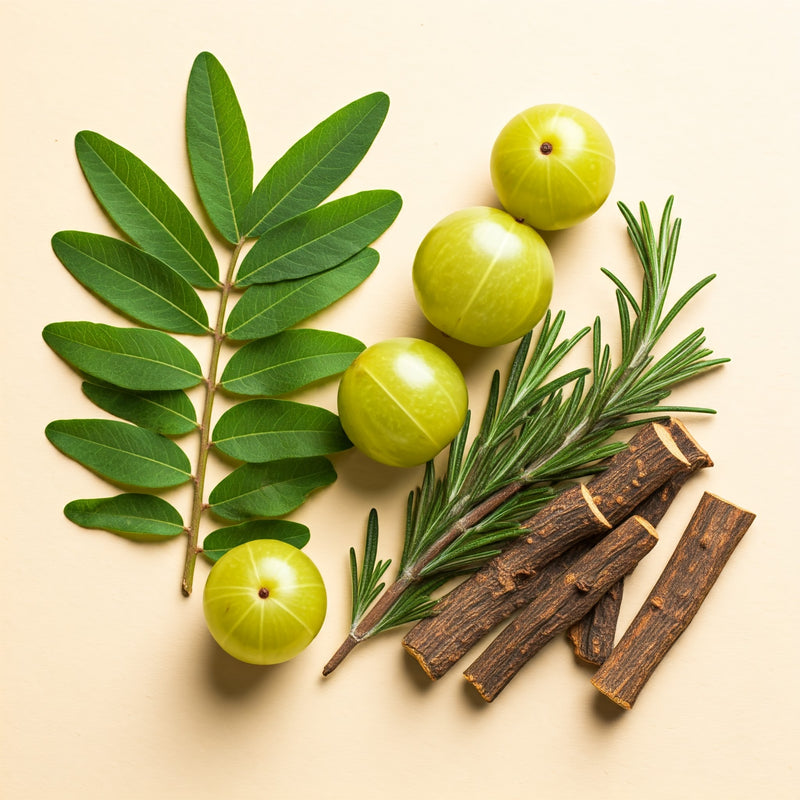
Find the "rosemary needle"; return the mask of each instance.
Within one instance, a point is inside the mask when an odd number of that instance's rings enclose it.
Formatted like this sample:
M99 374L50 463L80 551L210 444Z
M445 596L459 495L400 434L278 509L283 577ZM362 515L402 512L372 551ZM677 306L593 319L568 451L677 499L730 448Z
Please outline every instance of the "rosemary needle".
M614 284L618 312L620 351L617 365L613 364L610 346L603 342L600 319L568 339L560 339L565 315L547 313L535 340L531 332L520 341L503 387L498 372L493 373L488 400L478 431L467 447L470 416L450 446L444 474L437 476L433 461L427 463L421 485L409 495L404 543L395 581L386 587L382 581L391 561L376 561L379 528L376 510L370 512L360 571L355 550L350 551L353 603L350 633L322 671L330 674L358 643L376 634L428 616L435 607L434 592L455 576L471 573L499 552L499 544L518 535L520 524L553 497L565 483L598 471L600 462L626 446L611 439L617 432L680 412L714 413L712 409L661 405L676 385L729 360L711 357L702 328L691 333L658 358L652 353L682 308L715 277L709 274L686 291L669 307L667 302L680 230L680 219L671 220L673 197L668 198L656 233L645 203L640 203L638 220L624 204L618 204L643 271L639 298L610 270L602 271ZM558 374L558 368L576 344L591 333L592 366Z

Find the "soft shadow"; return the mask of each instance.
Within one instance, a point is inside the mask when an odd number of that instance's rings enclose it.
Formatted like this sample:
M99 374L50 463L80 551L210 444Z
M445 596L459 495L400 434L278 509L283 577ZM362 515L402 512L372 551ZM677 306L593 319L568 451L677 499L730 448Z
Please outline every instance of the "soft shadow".
M592 705L593 713L602 721L607 724L612 724L625 715L625 710L598 691L590 684L589 685L593 693L592 700ZM588 683L592 676L598 670L598 665L592 663L584 660L573 653L573 660L576 667L586 678Z
M438 682L430 678L413 656L401 647L400 657L402 661L402 667L406 673L412 686L420 693L428 693L434 690Z
M205 659L206 673L210 684L220 696L235 699L243 697L254 691L272 677L277 677L275 673L285 666L280 664L271 666L253 665L238 661L221 649L212 638L208 636L207 650Z
M554 260L558 258L560 254L560 250L566 243L565 236L569 235L568 230L557 230L555 231L539 231L540 235L547 245L550 252Z
M626 715L626 710L615 703L601 693L596 692L592 705L595 716L606 724L615 724Z
M474 205L479 206L483 206L495 208L499 210L504 210L498 199L491 182L487 182L480 187L476 193Z
M479 693L471 683L465 679L462 674L462 692L466 700L472 708L481 713L492 706L492 702L486 701Z
M335 455L334 464L336 469L339 482L344 483L356 489L358 493L365 495L397 486L398 482L406 482L413 473L415 468L403 468L384 465L370 458L356 448L351 449ZM419 475L417 481L422 479L422 468L419 468Z
M487 372L487 365L493 369L497 366L498 358L498 348L484 348L462 342L447 335L435 327L420 313L416 318L414 325L410 328L409 336L425 340L438 347L450 356L457 364L466 378L476 372L481 375Z
M401 655L403 668L407 675L411 684L416 691L424 695L436 690L441 682L448 680L461 682L461 689L466 701L473 708L483 710L491 704L482 699L478 692L464 678L462 672L463 668L456 664L444 675L440 679L434 680L429 677L413 656L404 649Z

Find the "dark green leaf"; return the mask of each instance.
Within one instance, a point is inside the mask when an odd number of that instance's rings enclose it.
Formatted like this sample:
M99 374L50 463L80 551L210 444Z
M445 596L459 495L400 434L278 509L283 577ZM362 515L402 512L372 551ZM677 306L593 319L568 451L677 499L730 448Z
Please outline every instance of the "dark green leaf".
M247 542L263 539L273 539L285 542L299 549L303 548L308 542L310 538L310 531L305 525L287 520L271 519L267 520L253 520L213 531L204 539L202 553L211 563L215 562L230 549Z
M220 482L209 495L210 508L219 516L229 520L239 522L258 517L274 517L286 514L298 507L311 492L335 482L336 474L332 464L325 457L313 457L271 462L263 464L246 464L238 468Z
M147 325L176 333L198 334L208 332L208 319L206 309L193 287L176 272L153 256L123 241L102 235L72 231L62 231L53 237L52 246L59 259L77 280L113 307Z
M277 396L298 390L313 382L339 373L346 369L365 347L363 343L352 337L333 332L310 329L297 329L287 331L246 344L231 357L222 374L221 384L226 390L239 394Z
M111 218L133 241L171 267L193 285L213 289L218 283L219 272L215 254L202 229L186 207L158 175L132 153L101 135L90 131L82 131L75 137L76 152L83 171L94 193Z
M214 429L212 439L214 444L219 450L236 459L253 463L323 455L343 450L352 446L343 431L337 415L321 407L286 400L264 399L255 399L240 403L232 407L221 416Z
M74 523L86 528L96 528L106 530L136 541L163 541L179 535L184 531L183 521L178 511L166 501L154 495L129 493L109 498L83 499L72 501L64 509L65 515Z
M437 602L431 595L448 581L448 576L435 576L414 584L402 594L400 598L373 629L375 633L422 619L431 614Z
M331 115L298 141L276 162L256 188L245 212L242 224L248 236L259 236L277 224L315 207L333 192L355 168L369 149L382 125L388 111L389 99L385 93L376 92L354 101Z
M134 328L121 328L84 321L50 323L43 331L43 338L56 353L78 370L101 380L126 389L152 391L190 388L202 380L201 366L190 350L167 334L158 331Z
M357 555L354 548L350 548L349 554L350 558L352 601L351 624L356 626L386 585L381 579L391 564L391 559L378 561L376 558L378 545L379 529L377 512L373 507L369 514L361 571L359 576Z
M104 410L116 416L164 435L176 436L186 434L196 429L197 425L195 408L188 396L181 390L153 392L133 392L118 389L114 387L84 382L82 388L87 397Z
M45 430L48 439L62 452L102 476L117 483L144 488L163 488L182 484L191 479L191 468L187 456L174 442L145 429L127 423L114 420L75 419L53 421Z
M224 69L214 56L206 52L196 58L190 75L187 92L186 129L187 144L192 172L198 192L212 222L228 241L235 244L242 237L241 214L251 197L253 186L253 167L250 143L244 118L232 85Z
M239 341L266 337L282 331L322 310L345 295L363 282L375 269L379 260L378 252L370 248L365 249L337 267L309 277L273 284L250 287L232 310L226 325L226 333L231 339Z
M256 242L241 263L235 283L241 286L300 278L320 272L340 264L376 240L393 222L400 210L401 198L397 193L389 190L372 190L337 199L288 220L275 228Z

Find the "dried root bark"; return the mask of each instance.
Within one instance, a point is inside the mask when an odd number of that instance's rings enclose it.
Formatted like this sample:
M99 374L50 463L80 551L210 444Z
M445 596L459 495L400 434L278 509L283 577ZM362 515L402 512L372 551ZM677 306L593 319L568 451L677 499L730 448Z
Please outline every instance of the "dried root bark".
M586 487L579 485L567 490L540 511L536 521L520 541L489 562L475 574L439 601L434 615L416 624L403 639L403 646L420 664L431 679L440 678L478 641L499 623L528 602L540 591L540 581L547 581L549 576L541 571L552 561L583 540L609 530L611 526L597 510Z
M610 655L592 678L593 686L623 708L630 709L660 662L693 618L739 542L754 520L755 515L709 493L704 494L674 552L642 607Z
M643 428L631 439L627 448L609 459L606 468L588 483L587 487L597 508L613 527L632 514L633 510L675 474L692 470L694 462L703 455L708 456L682 424L675 420L671 420L665 425L653 423Z
M439 601L434 614L415 625L403 640L404 647L419 663L432 680L441 677L479 640L516 610L527 604L540 589L536 577L548 563L579 543L606 532L633 512L635 508L674 475L692 470L692 458L702 450L681 426L650 423L637 432L626 449L610 459L607 468L589 483L567 490L541 510L524 525L526 532L512 545Z
M486 701L491 702L526 663L550 640L583 616L613 584L632 570L635 566L653 547L657 540L655 529L641 517L629 518L599 541L596 545L570 565L553 584L523 609L463 674Z
M573 646L575 655L582 660L591 664L600 665L607 659L613 648L624 589L624 578L615 583L588 614L569 628L567 635Z
M572 643L577 657L589 663L599 665L609 656L613 648L624 589L624 579L620 579L588 614L569 629L568 636ZM667 427L690 463L690 469L676 474L661 487L637 506L633 513L645 519L655 528L662 520L678 493L695 471L714 465L706 451L701 448L681 423L673 420Z

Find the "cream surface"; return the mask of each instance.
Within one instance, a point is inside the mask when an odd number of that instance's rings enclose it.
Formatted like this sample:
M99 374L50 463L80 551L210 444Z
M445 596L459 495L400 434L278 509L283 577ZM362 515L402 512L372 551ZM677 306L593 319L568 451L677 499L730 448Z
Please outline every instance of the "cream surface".
M798 448L797 251L800 58L796 47L800 8L795 2L617 0L569 3L340 0L336 3L184 0L121 2L34 0L2 4L2 161L3 321L3 576L0 582L0 794L5 799L148 800L243 798L363 800L541 798L788 800L798 796L798 539L793 484ZM257 179L290 145L336 108L377 89L390 94L390 114L372 149L341 192L387 187L400 191L405 205L393 227L376 243L382 262L363 286L313 320L315 326L350 334L369 344L397 335L427 338L450 353L467 375L474 420L482 413L493 370L507 371L514 345L482 351L447 340L428 325L415 303L410 270L418 243L437 220L462 207L496 204L488 173L494 137L515 113L540 102L564 102L583 108L604 124L618 158L615 187L601 211L574 229L546 235L557 268L552 308L566 310L568 335L601 316L606 339L616 348L616 300L603 266L636 287L639 273L616 202L646 203L656 218L671 193L683 225L674 281L676 295L712 271L719 275L678 318L665 346L704 326L709 346L732 363L674 392L672 402L713 407L717 416L681 416L715 463L689 481L658 528L659 542L626 583L620 626L630 621L672 552L704 490L758 514L697 616L627 713L617 709L590 685L591 674L559 636L530 662L491 706L476 698L456 668L433 686L400 647L401 630L363 644L326 680L320 671L350 627L348 548L361 548L370 508L381 515L380 558L399 560L407 496L423 472L383 467L352 450L334 457L338 479L291 516L311 528L310 554L326 581L329 603L326 624L308 649L290 663L264 669L236 662L221 652L205 628L201 591L208 568L199 563L193 597L180 595L184 543L138 544L71 524L61 512L69 500L113 495L115 489L55 451L42 432L50 420L102 416L80 391L80 379L41 340L47 322L79 319L120 325L120 317L79 286L51 253L52 234L71 229L118 235L92 197L74 155L73 138L81 129L100 131L147 162L203 218L189 175L183 126L186 84L193 58L204 49L217 55L233 82L249 127ZM302 392L300 398L336 409L335 380ZM182 486L165 494L184 513L190 492ZM591 363L589 345L574 352L573 365ZM205 364L206 343L184 336Z

